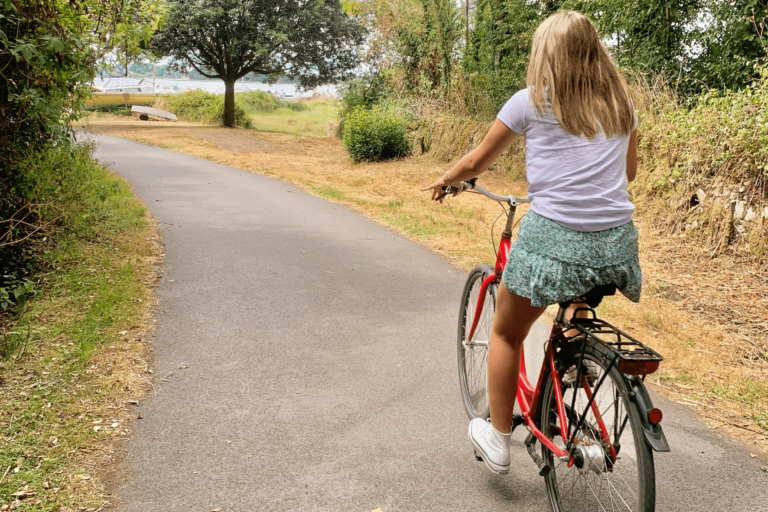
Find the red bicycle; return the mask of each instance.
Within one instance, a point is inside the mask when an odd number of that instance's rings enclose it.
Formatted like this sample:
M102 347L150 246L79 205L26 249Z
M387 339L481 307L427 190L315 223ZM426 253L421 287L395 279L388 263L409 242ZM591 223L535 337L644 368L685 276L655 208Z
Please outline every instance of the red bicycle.
M663 413L654 407L643 383L646 375L655 372L663 358L659 354L617 328L597 318L595 309L604 296L614 294L616 288L612 285L598 287L576 300L560 304L549 339L546 343L544 359L535 388L528 380L523 352L517 398L521 414L515 416L512 429L523 424L529 432L524 444L545 480L551 507L556 512L622 510L652 512L655 508L655 477L653 451L667 452L669 447L660 425ZM527 198L495 195L477 186L475 179L447 189L445 193L475 192L506 205L506 226L501 236L495 266L478 265L470 272L462 295L458 329L458 361L460 385L465 408L470 418L489 418L486 375L486 362L497 290L510 249L517 205L529 202ZM574 316L587 316L568 320L564 314L572 302L583 304Z

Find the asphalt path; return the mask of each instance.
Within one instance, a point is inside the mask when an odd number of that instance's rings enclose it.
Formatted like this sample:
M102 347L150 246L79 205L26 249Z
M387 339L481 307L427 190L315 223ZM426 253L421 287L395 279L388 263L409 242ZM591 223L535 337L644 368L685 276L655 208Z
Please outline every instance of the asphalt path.
M508 476L494 476L475 460L466 435L467 423L458 388L455 341L458 303L466 274L437 255L346 208L312 196L284 182L118 138L99 136L96 156L129 181L159 223L165 246L165 275L158 288L159 304L154 344L157 394L138 407L142 416L128 445L128 476L119 494L122 512L301 510L370 511L550 510L543 483L524 448L522 428L513 437L513 468ZM665 412L664 427L673 452L656 455L658 511L768 511L768 478L743 445L713 433L686 407L657 398L656 403ZM532 355L548 332L538 324L526 346Z

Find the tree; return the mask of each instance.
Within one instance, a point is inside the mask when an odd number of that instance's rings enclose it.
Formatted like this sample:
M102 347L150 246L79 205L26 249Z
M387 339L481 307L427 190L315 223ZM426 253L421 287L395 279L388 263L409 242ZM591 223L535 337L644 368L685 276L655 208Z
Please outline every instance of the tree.
M496 113L503 103L518 90L525 87L527 70L533 33L541 21L557 9L560 3L555 0L533 2L526 0L478 0L474 16L474 27L470 34L468 47L463 60L464 69L475 89L481 92L487 101L482 109L484 114Z
M582 12L592 19L601 35L612 40L618 64L644 72L665 73L670 76L680 75L690 54L688 50L695 43L693 37L701 6L702 0L568 0L564 6Z
M156 51L173 59L178 70L193 69L208 78L221 78L225 83L225 101L224 126L234 126L234 87L237 80L250 73L268 75L274 78L283 75L298 79L302 87L310 87L342 79L357 63L357 47L362 43L363 33L361 26L345 14L338 0L170 0L165 26L156 41Z
M763 0L704 0L702 29L697 35L701 52L692 60L690 73L695 80L687 87L696 91L706 87L735 90L743 88L751 81L760 75L753 64L766 59L766 42L764 33L768 14L768 4Z

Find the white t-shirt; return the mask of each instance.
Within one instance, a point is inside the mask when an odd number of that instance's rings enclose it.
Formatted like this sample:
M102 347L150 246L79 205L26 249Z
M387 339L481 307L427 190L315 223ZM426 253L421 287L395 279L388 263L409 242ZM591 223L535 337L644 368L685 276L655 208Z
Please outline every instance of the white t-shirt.
M531 209L536 213L575 231L599 231L623 225L631 220L634 209L627 192L626 160L630 135L616 135L608 139L601 131L591 140L584 136L576 136L565 130L551 111L537 113L529 97L529 89L523 89L515 94L502 108L497 118L513 131L525 137L528 195L531 200ZM637 128L637 117L635 113L633 131Z

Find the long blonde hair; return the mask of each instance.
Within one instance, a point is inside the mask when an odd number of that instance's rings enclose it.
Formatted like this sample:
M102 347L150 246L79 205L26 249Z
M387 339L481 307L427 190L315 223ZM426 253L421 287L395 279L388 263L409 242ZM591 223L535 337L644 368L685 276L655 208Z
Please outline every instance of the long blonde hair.
M556 13L542 22L534 33L527 77L527 83L534 106L540 112L551 108L561 125L569 132L577 136L584 135L591 140L601 129L607 137L617 134L628 135L632 130L634 118L629 89L625 80L613 63L601 43L596 29L584 15L574 11Z

